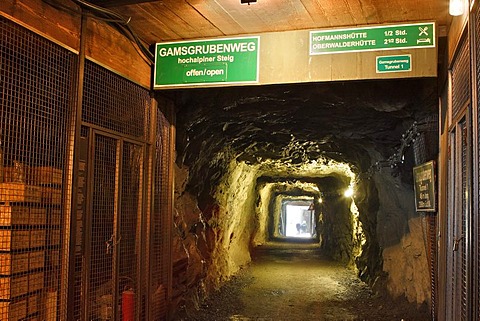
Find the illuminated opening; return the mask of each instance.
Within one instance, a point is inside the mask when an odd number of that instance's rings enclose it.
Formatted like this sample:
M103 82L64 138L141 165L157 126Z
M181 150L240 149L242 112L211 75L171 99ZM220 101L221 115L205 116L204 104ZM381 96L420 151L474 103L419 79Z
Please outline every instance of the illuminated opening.
M284 221L285 231L284 236L288 237L303 238L313 238L315 234L315 219L314 210L310 208L313 200L309 201L302 201L286 202L284 209Z

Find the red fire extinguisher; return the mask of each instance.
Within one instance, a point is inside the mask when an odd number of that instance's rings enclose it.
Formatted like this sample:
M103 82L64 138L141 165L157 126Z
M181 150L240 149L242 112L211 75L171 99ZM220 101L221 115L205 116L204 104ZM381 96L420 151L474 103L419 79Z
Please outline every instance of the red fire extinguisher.
M134 292L132 288L125 288L125 289L122 293L122 321L134 321L135 309L135 301Z

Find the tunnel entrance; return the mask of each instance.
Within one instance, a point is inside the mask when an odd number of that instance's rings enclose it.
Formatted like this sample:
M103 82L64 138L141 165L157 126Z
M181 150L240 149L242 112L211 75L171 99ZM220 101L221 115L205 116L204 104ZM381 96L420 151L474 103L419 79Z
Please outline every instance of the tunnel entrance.
M315 230L315 220L313 203L313 199L309 200L299 201L285 201L282 207L282 214L283 230L281 231L281 235L286 237L301 238L312 238L316 235Z
M407 255L416 259L402 265L386 262L387 271L396 277L390 284L400 287L408 277L413 302L425 302L429 284L419 282L427 270L421 231L417 233L412 206L411 166L413 162L412 154L405 154L405 131L412 126L412 122L424 120L435 108L436 101L431 100L434 85L432 78L398 81L349 82L264 86L266 87L179 90L171 93L178 110L176 194L176 224L178 235L173 242L182 256L173 259L178 296L182 295L185 284L199 283L198 290L217 288L225 281L255 260L255 251L274 241L291 248L304 244L315 246L315 251L335 262L351 268L360 279L370 285L385 286L382 250L389 249L388 258L394 258L408 250ZM197 297L192 297L185 310L194 310ZM404 276L410 267L419 273L418 277ZM323 288L319 286L312 289L313 294ZM183 273L187 264L188 274Z

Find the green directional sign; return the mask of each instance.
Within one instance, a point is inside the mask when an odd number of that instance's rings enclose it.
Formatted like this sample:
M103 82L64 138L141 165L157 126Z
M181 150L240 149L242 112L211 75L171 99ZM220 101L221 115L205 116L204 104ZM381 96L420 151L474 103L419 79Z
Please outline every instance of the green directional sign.
M435 47L435 23L429 22L427 23L422 23L380 26L359 28L339 29L312 31L310 33L310 55L352 52L414 48L424 48Z
M395 56L380 56L376 57L376 72L379 73L400 72L404 72L411 71L412 69L411 59L411 55L397 55Z
M239 38L217 39L198 41L157 43L155 51L154 84L154 89L158 89L171 86L208 85L216 84L235 83L258 82L259 63L259 37L241 37Z

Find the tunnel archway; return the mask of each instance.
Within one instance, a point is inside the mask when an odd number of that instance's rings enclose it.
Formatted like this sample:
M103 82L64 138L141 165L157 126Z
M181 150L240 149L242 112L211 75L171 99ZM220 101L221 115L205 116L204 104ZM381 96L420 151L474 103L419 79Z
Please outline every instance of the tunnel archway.
M177 276L179 284L178 291L188 291L182 298L189 296L200 300L250 261L250 250L277 236L279 218L271 213L281 213L282 202L288 198L313 197L317 224L317 237L323 251L336 260L346 263L356 269L360 278L372 285L388 287L404 281L405 276L379 281L382 276L398 272L390 270L384 273L384 249L400 244L410 235L418 216L413 209L410 171L414 157L407 152L402 158L403 163L393 168L381 169L401 142L402 134L415 122L436 113L435 86L434 79L411 79L399 81L348 82L324 84L306 84L274 86L179 90L170 93L178 108L177 173L176 224L178 253L192 262L185 277ZM428 298L424 290L418 299L416 286L429 289L422 275L422 282L412 279L412 299L424 303ZM415 243L415 255L403 247L397 250L410 256L425 256L425 250L416 246L424 241L417 233L410 241ZM408 263L428 276L427 259ZM351 185L355 192L353 196L345 197L344 192ZM389 259L399 253L389 252ZM389 269L395 269L394 264L388 264ZM173 261L183 262L181 256Z
M335 259L353 266L356 259L362 254L362 246L366 242L358 212L353 196L344 196L345 191L353 187L354 173L347 171L348 175L342 174L332 174L322 177L287 178L283 177L261 177L257 179L257 191L259 198L256 208L258 227L254 235L254 245L263 244L269 240L276 240L298 242L295 238L298 236L319 242L324 253ZM286 216L288 203L302 207L303 217L294 222L294 226L284 226L288 221ZM296 223L300 225L304 222L308 232L297 231ZM336 164L332 163L326 169L335 169ZM322 169L313 170L318 176Z

